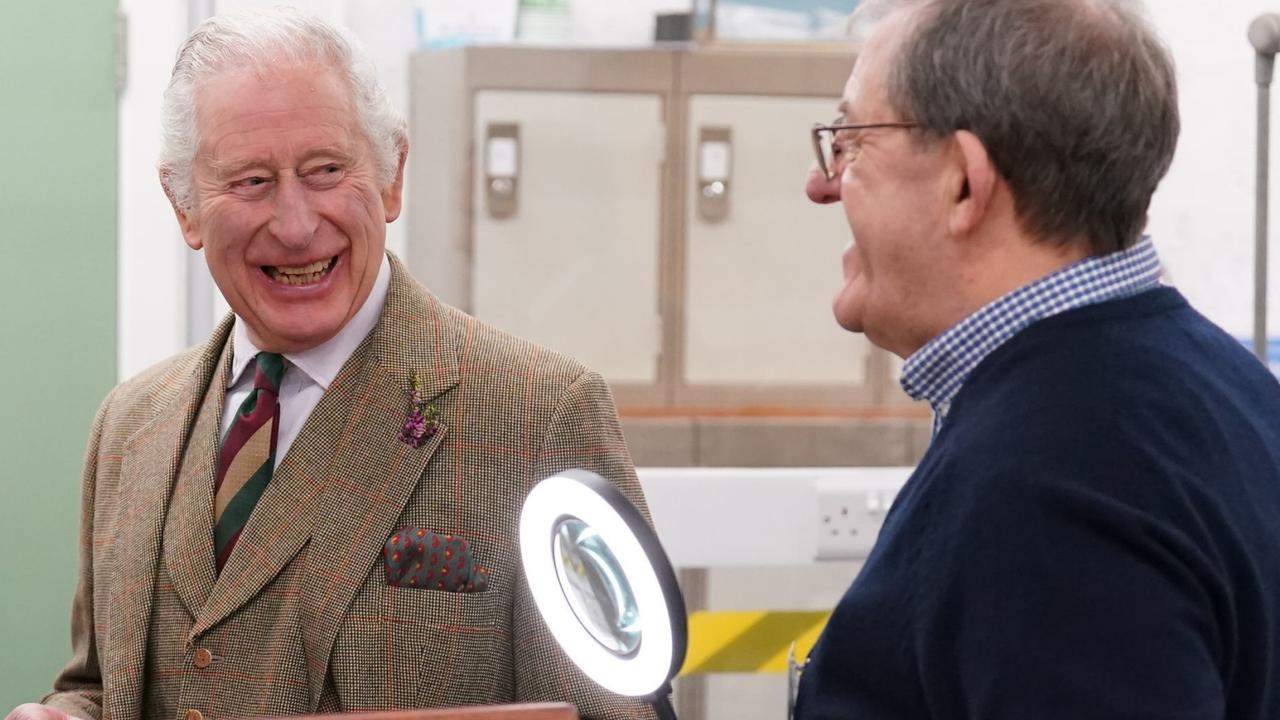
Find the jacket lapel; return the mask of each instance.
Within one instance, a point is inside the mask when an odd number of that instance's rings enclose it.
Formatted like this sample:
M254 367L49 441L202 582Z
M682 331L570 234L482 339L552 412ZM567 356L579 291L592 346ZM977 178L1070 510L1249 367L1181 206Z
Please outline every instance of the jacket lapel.
M130 438L125 447L119 478L114 575L111 579L106 645L111 650L103 654L106 716L118 718L138 718L145 655L156 577L171 489L184 455L184 447L230 331L230 319L222 321L198 355L188 376L176 378L172 394L165 393L162 384L155 418Z
M221 420L230 369L231 350L229 341L224 347L217 371L208 386L212 391L206 392L189 438L175 485L165 528L163 555L166 568L176 591L192 617L197 617L205 605L216 577L213 541L213 487L215 482Z

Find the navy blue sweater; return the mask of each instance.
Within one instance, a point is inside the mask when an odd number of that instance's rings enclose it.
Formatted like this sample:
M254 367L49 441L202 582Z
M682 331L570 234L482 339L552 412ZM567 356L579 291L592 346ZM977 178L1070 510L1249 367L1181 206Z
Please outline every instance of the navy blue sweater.
M801 680L797 717L807 720L834 718L1127 719L1280 718L1280 384L1234 340L1197 313L1171 288L1078 309L1033 324L983 360L957 394L941 431L896 500L868 562L836 608Z

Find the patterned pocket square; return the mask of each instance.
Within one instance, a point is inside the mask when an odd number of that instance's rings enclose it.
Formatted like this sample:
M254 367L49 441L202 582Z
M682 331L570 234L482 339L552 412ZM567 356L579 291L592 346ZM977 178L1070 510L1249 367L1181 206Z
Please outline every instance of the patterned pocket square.
M382 553L388 586L460 592L482 592L488 589L488 570L473 563L470 542L465 537L438 533L425 528L407 527L397 530L386 542Z

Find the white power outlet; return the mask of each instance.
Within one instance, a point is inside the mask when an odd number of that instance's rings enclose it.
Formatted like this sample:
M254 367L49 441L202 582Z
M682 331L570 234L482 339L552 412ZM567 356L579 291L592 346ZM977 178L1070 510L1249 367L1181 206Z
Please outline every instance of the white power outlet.
M895 494L893 490L866 486L853 486L848 483L819 480L817 484L817 543L816 560L853 560L866 558L869 554L882 525L885 513Z

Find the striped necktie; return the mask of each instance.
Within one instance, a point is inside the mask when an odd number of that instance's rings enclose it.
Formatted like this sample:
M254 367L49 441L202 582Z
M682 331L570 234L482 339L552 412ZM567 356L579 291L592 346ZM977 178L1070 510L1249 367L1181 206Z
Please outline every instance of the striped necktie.
M240 406L221 446L215 484L214 541L217 572L223 569L253 509L262 495L273 473L279 414L278 388L286 366L280 354L262 352L254 358L254 388Z

